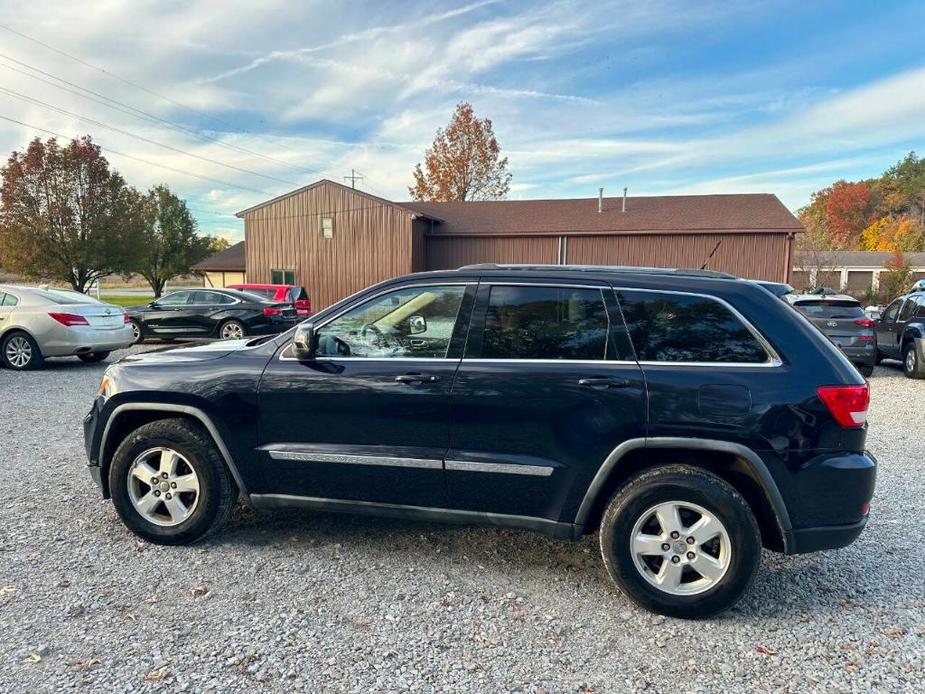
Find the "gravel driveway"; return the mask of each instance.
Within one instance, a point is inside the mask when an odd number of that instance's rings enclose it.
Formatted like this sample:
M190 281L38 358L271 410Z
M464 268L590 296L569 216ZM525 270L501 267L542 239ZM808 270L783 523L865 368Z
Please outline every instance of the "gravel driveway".
M878 368L872 380L869 445L881 466L871 522L856 544L842 550L791 558L766 553L754 591L735 611L707 622L686 622L655 616L634 607L606 578L593 536L573 544L519 531L465 528L308 513L257 514L242 507L222 534L194 548L168 548L138 543L120 524L110 503L102 501L85 468L81 422L106 366L59 359L40 372L21 374L0 369L0 692L60 691L68 688L99 691L254 690L529 692L622 691L647 688L654 691L855 690L898 691L920 686L925 659L925 383L905 379L894 369Z

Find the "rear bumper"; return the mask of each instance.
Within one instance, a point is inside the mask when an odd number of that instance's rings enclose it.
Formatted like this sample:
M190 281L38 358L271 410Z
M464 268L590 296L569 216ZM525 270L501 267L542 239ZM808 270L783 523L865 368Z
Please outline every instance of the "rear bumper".
M112 351L129 347L133 342L132 330L130 324L116 329L100 329L85 327L70 327L62 326L49 331L38 338L41 351L44 356L50 357L75 355L81 353Z
M820 456L804 464L798 475L798 492L789 504L795 527L786 532L785 550L788 555L843 547L853 542L865 527L876 480L876 460L872 454L866 452L862 454L842 454L831 456ZM800 508L791 507L795 502ZM797 517L803 521L798 525Z
M857 522L845 525L816 527L796 529L791 531L788 546L788 554L799 554L844 547L850 544L860 535L867 523L868 516L864 516Z

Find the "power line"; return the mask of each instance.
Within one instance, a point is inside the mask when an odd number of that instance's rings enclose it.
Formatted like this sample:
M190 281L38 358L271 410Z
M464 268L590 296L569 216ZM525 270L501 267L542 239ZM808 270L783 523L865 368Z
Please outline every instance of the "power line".
M198 174L134 156L96 143L104 151L138 161L145 164L225 186L269 196L271 194L266 191ZM37 126L0 114L0 119L65 139L75 139L70 136Z
M72 117L113 131L174 152L243 173L291 186L298 186L294 182L264 174L189 152L123 129L95 119L75 113L21 93L1 86L0 91L21 100L41 106L58 113Z
M306 168L227 142L219 138L158 116L77 84L0 52L0 58L16 64L74 88L70 89L26 71L0 63L0 67L7 69L44 83L66 92L138 118L160 123L179 131L189 134L203 141L213 142L232 150L253 156L296 170L322 175L322 171Z
M41 46L53 52L68 58L84 66L97 71L127 85L163 100L178 107L224 126L230 132L236 129L231 124L217 117L186 105L174 99L125 78L117 74L93 64L47 43L16 30L4 24L0 24L1 29ZM322 171L309 169L302 167L297 167L307 172L322 175ZM260 137L255 134L238 128L238 131ZM289 166L295 165L285 164Z

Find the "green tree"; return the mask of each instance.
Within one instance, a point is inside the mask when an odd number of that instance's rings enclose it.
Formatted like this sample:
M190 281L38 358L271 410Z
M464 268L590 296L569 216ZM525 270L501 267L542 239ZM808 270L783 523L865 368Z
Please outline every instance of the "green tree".
M74 290L83 292L95 281L124 267L126 222L131 213L131 192L120 175L110 170L108 162L88 135L61 147L53 137L45 142L36 138L22 151L14 151L0 172L0 263L7 270L35 279L48 279L68 282Z
M137 214L133 220L131 236L132 256L126 266L127 271L138 273L147 280L156 298L160 297L167 282L173 278L190 272L190 267L212 253L214 239L197 234L197 225L185 203L165 185L157 185L135 200Z

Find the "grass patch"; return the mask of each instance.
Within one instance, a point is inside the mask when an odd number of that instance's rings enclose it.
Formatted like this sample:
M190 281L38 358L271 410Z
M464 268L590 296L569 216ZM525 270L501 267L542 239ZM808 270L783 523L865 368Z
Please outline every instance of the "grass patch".
M117 305L124 307L131 307L143 305L150 303L153 299L153 297L146 297L135 295L118 295L112 296L108 295L104 295L100 297L101 302Z

